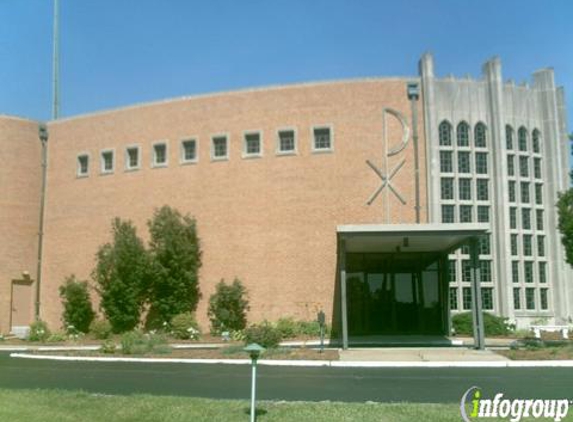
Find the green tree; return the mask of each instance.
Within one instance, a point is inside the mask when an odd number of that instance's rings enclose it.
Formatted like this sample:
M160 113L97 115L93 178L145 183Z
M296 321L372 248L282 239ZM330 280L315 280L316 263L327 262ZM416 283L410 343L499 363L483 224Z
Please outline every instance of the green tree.
M75 330L85 333L87 333L92 322L95 316L95 312L93 310L87 281L80 281L73 275L67 277L63 285L59 286L59 292L63 305L64 309L62 318L66 328L71 330L70 326L73 326Z
M116 217L112 223L113 241L100 247L96 255L96 266L93 273L93 277L97 284L101 300L101 307L111 325L114 332L118 333L131 330L139 323L144 304L147 296L148 282L149 259L143 243L137 235L135 227L131 221L123 221Z
M235 278L231 285L226 284L222 279L216 286L216 292L210 296L208 315L211 322L211 328L214 333L219 333L225 330L241 330L245 328L247 321L246 314L249 308L246 289L239 279Z
M559 199L557 205L559 221L558 226L562 236L562 243L565 249L566 257L566 261L573 266L573 188L570 188L566 191L559 194ZM572 143L572 151L573 149L573 133L569 135L569 139ZM573 185L573 171L571 171L570 176Z
M185 312L194 312L200 297L198 281L198 271L201 265L201 253L195 220L187 215L183 216L178 211L167 206L155 210L153 217L148 223L150 234L150 254L152 262L151 281L149 294L150 306L149 318L156 323L169 322L174 316ZM148 326L154 326L153 322L148 322Z

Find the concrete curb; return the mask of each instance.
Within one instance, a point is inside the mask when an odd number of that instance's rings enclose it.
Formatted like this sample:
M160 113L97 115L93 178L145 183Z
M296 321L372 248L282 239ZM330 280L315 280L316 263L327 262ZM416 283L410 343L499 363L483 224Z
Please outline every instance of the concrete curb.
M461 361L425 362L391 361L382 362L378 361L338 361L316 360L268 360L262 359L258 361L259 365L272 366L313 367L358 368L545 368L552 367L573 368L573 360L537 361ZM249 359L182 359L160 358L137 358L115 357L82 357L70 356L38 355L23 353L11 353L10 357L17 358L44 360L67 361L102 362L162 363L222 364L237 365L248 365L252 363Z

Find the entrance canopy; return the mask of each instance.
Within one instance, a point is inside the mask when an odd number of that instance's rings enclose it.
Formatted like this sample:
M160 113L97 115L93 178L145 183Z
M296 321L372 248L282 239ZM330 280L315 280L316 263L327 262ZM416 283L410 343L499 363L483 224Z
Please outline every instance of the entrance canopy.
M417 252L434 252L447 254L454 251L464 244L468 243L471 239L489 233L489 224L464 224L459 225L447 224L394 224L342 225L337 227L338 238L345 241L346 252L370 252L383 253L402 252L406 253Z
M465 245L470 245L472 273L472 303L475 345L483 349L484 341L479 280L478 240L489 232L489 224L393 224L388 225L343 225L337 227L340 280L342 333L343 347L347 349L349 333L355 335L392 333L397 334L440 332L446 333L449 323L448 254Z

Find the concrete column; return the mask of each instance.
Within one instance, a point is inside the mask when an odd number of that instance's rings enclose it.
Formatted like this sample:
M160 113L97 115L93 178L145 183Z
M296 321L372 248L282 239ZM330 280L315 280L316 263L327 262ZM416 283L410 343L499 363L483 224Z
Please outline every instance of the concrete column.
M504 115L503 87L501 61L497 56L483 64L482 70L487 86L488 144L491 156L490 181L492 200L491 204L492 208L491 221L496 230L492 230L490 244L495 265L494 269L497 301L499 313L504 316L513 317L512 297L513 293L511 279L511 266L508 259L509 253L509 241L507 235L509 228L509 217L505 215L508 208L508 190L507 167L505 133L505 122L501 119ZM504 211L496 214L495 209Z
M481 296L480 273L478 250L478 238L472 238L470 245L470 254L472 266L472 278L471 282L472 294L472 312L473 320L474 342L474 346L476 349L483 350L485 346L485 338L482 309Z
M341 305L342 334L343 346L344 350L348 349L348 330L347 307L347 294L346 271L346 251L345 240L341 239L339 243L339 254L340 276Z

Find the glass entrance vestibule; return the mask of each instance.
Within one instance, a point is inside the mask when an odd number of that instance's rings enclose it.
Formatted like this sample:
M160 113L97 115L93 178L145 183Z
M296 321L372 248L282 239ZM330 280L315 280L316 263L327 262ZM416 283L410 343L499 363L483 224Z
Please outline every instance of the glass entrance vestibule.
M360 336L390 334L432 334L441 335L446 334L448 324L445 304L447 303L444 277L446 261L439 254L431 253L388 254L368 253L348 253L346 259L346 280L348 319L348 332L350 336Z

